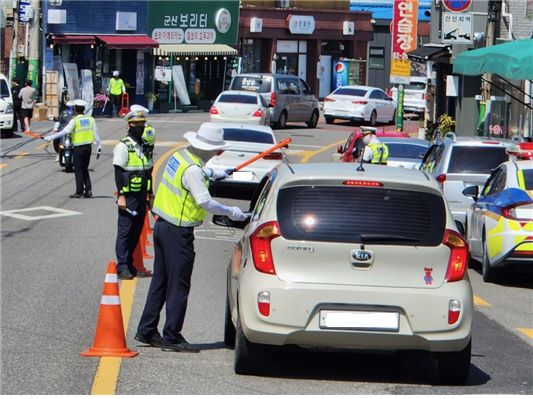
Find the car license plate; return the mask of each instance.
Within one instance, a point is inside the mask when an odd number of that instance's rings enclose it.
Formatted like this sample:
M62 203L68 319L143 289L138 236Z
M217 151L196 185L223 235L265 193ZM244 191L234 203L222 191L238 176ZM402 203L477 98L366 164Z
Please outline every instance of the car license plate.
M241 172L237 171L232 174L233 180L238 181L253 181L253 173L251 172Z
M347 329L370 330L399 331L399 313L395 312L375 312L353 311L326 311L324 310L320 312L320 328L327 329Z
M337 116L348 116L349 113L346 111L336 111L335 114Z

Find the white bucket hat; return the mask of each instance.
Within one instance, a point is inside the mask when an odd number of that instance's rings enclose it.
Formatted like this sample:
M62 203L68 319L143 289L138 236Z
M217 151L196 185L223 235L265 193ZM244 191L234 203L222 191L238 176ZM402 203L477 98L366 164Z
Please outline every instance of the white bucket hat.
M113 76L119 76L119 72L118 71L114 71L113 74Z
M193 132L191 131L184 134L184 138L194 147L201 150L209 151L222 149L230 146L231 144L226 143L223 139L224 132L222 128L216 124L207 122L202 124L197 132Z

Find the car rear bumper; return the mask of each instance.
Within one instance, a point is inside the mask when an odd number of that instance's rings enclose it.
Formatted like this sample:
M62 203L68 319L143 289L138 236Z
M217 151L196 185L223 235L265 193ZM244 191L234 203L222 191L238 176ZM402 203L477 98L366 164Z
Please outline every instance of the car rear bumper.
M345 120L364 121L364 115L340 115L333 113L331 114L324 114L324 118L329 118Z
M285 345L294 344L302 346L369 350L418 350L434 352L459 351L466 347L471 337L472 313L473 313L472 290L468 280L444 284L436 289L419 289L345 286L337 285L284 283L271 276L260 276L257 283L241 285L239 307L242 326L245 336L252 342L274 345ZM362 329L326 328L321 325L321 311L336 311L378 313L397 313L399 318L399 327L397 331ZM268 318L260 314L256 300L258 292L269 291L271 300L271 311ZM448 309L450 300L458 300L461 304L461 315L454 325L448 325Z

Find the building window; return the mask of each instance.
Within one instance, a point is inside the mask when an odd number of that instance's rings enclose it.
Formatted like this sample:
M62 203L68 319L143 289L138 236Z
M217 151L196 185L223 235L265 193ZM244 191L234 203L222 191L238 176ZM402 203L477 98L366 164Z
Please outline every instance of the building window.
M384 69L385 63L385 48L383 47L370 47L369 50L369 68L372 69Z
M260 57L262 51L261 44L261 40L243 39L242 44L242 72L245 73L257 72L261 72Z

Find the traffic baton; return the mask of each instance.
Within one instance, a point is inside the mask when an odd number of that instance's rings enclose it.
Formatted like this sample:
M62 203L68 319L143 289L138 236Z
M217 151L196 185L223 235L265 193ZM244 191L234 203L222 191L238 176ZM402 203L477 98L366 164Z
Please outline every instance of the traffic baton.
M21 132L29 135L40 139L44 139L43 136L27 131L23 131Z
M235 172L262 158L280 148L283 147L292 141L292 139L290 138L286 138L288 139L284 140L273 147L261 153L240 165L225 172L229 175L230 175Z

